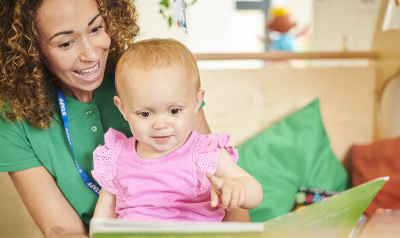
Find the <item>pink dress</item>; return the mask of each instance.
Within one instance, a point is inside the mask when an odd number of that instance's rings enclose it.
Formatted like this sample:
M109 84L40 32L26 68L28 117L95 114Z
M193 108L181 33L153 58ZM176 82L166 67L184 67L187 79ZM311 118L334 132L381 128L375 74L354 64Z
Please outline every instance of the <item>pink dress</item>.
M116 204L115 211L120 219L148 221L221 221L226 212L219 206L215 208L210 206L210 189L211 185L206 176L206 172L215 173L217 166L217 160L219 153L219 148L225 148L236 163L238 158L237 150L227 145L230 139L229 135L221 135L217 134L201 135L193 131L186 143L168 155L154 159L143 159L138 156L135 149L136 141L134 137L128 138L122 133L110 128L105 135L105 145L97 148L94 152L94 168L92 174L102 188L116 195Z

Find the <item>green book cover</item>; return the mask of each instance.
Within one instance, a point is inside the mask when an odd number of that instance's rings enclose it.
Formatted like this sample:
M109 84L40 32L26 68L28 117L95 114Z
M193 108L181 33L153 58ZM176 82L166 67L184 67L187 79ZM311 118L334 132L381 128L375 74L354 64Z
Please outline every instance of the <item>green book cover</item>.
M140 222L120 220L109 220L93 219L91 223L91 232L93 238L236 238L240 237L257 238L261 238L278 237L282 238L291 237L322 237L327 238L348 237L352 229L361 215L389 177L385 177L376 179L348 190L324 200L287 214L270 220L266 222L254 223L242 223L236 222L216 223L194 222Z

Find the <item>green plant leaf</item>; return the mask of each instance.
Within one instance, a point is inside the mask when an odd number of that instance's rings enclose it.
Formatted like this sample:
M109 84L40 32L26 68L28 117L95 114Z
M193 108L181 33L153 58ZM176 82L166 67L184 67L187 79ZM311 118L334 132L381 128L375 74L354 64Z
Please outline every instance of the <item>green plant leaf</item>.
M161 2L159 4L163 6L168 9L169 8L169 4L168 0L161 0Z
M194 4L197 0L193 0L190 4L187 5L190 6Z
M169 26L169 27L172 26L172 17L170 16L168 20Z
M173 22L172 24L172 18L171 15L168 19L169 26L172 26Z
M167 16L171 14L168 14L169 11L168 10L170 7L169 0L162 0L159 2L160 8L159 13L166 19L168 19L168 24L170 28L173 24L173 20L172 16ZM186 4L185 2L185 7L190 6L197 2L197 0L192 0L190 4ZM166 7L165 8L165 9L162 8ZM189 0L185 0L187 1Z
M159 11L164 18L166 18L166 15L165 15L163 10L161 8L160 11Z

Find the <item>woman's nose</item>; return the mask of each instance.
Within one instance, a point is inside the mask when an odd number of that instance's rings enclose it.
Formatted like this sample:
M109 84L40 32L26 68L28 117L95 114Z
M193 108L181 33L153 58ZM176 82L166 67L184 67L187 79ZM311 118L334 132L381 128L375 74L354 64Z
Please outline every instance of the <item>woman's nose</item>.
M87 38L83 38L81 47L80 58L81 61L95 61L99 60L99 56L97 54L95 49L96 49L95 45Z

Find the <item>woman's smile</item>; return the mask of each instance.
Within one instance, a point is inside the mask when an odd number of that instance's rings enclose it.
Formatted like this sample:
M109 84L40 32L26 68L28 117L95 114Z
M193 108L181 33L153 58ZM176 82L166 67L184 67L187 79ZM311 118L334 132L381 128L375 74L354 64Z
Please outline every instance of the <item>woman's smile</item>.
M91 75L89 76L88 75L88 73L90 73L95 70L98 70L99 68L99 66L100 60L94 67L87 69L76 71L78 74L84 76L84 77L92 77L92 75L93 75L97 72L95 72Z
M84 69L77 71L73 71L76 76L82 81L88 83L94 82L100 78L101 76L102 78L102 72L101 68L102 60L99 60L93 67Z
M106 30L106 25L104 20L98 9L96 1L92 0L88 1L74 0L64 1L58 0L56 1L46 1L38 10L36 17L36 23L40 37L39 44L40 53L47 67L50 71L57 87L58 87L68 95L82 102L89 103L93 97L97 88L101 85L104 75L111 39ZM59 11L61 7L64 11Z

